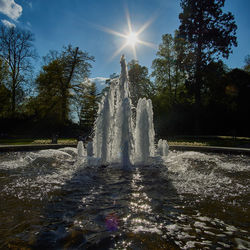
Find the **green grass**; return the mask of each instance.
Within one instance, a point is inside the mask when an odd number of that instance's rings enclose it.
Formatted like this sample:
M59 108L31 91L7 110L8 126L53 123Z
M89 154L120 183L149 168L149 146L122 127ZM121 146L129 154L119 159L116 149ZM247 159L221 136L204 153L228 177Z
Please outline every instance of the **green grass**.
M176 137L168 138L168 141L169 145L180 145L201 146L212 146L231 147L250 147L250 138L248 137L237 137L235 138L231 136L192 136L194 137L189 136L183 137Z
M38 144L51 144L51 139L0 139L0 145L21 145ZM76 144L76 139L72 138L65 139L59 138L58 140L58 144Z
M171 137L167 138L168 144L171 145L177 145L200 146L211 146L232 147L246 147L250 148L250 138L248 137L237 137L235 138L231 136L178 136L174 137ZM0 139L0 145L19 145L40 144L51 144L51 139ZM70 144L74 145L78 142L73 138L69 138L65 139L59 138L58 140L58 144Z
M22 145L33 144L31 143L35 140L31 139L0 139L0 145Z

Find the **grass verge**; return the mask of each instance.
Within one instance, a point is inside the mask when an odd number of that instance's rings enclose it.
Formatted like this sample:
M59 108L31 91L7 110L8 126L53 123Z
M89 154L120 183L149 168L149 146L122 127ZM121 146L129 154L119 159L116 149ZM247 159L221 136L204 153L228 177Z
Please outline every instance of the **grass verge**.
M231 147L237 147L250 148L250 138L248 137L241 137L221 136L180 136L176 137L171 137L167 138L167 140L169 145L198 146L210 146ZM51 144L51 139L0 139L0 145L27 145L32 144L36 145L41 144ZM58 144L70 144L75 145L77 142L75 138L69 138L65 139L63 138L59 138L58 140Z
M36 145L41 144L51 144L51 139L0 139L0 145L28 145L32 144ZM65 139L59 138L58 140L58 144L76 144L76 139L72 138Z

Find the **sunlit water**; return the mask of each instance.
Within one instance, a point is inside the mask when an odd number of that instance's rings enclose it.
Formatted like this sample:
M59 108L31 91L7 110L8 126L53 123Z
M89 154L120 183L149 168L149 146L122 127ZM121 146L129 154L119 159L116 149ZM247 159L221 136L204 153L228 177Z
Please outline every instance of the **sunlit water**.
M76 150L69 148L59 150L46 150L35 152L0 154L0 249L7 249L139 249L222 249L229 248L246 249L250 248L250 158L246 156L237 156L218 154L208 154L193 152L170 152L164 161L164 165L159 165L135 168L131 171L125 171L114 166L102 167L79 167L76 155Z

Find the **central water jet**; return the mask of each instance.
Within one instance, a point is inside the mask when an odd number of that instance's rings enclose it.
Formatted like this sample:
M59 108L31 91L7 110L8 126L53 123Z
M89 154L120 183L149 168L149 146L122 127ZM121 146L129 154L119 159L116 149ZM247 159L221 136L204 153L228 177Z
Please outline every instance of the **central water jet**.
M112 79L108 90L103 97L99 105L98 113L94 128L93 149L93 154L94 162L100 165L117 164L121 165L124 169L128 169L137 164L150 164L150 158L155 157L155 135L153 121L152 101L144 98L139 99L136 110L136 120L134 121L132 117L132 108L133 110L129 89L129 80L127 68L124 55L123 54L120 61L121 67L121 73L119 78ZM167 154L164 150L164 154L159 154L162 156Z

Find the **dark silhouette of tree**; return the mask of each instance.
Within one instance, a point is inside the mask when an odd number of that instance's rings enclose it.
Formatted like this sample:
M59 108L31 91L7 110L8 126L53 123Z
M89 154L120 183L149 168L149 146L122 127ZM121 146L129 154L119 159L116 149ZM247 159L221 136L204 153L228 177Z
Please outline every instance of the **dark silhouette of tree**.
M9 81L7 85L11 92L11 112L13 116L16 111L16 105L21 92L23 95L23 90L22 85L25 81L28 75L32 71L31 59L36 59L36 54L33 43L34 42L34 38L33 34L29 31L18 28L13 27L9 28L1 25L0 30L0 57L4 60L8 67L9 75Z
M250 77L249 73L248 73L243 70L236 68L227 73L225 79L226 85L225 94L230 97L230 103L227 104L230 109L230 114L233 121L234 127L237 131L235 131L239 134L249 134L250 118L249 116L250 112Z
M179 28L180 36L187 40L187 41L193 45L193 50L195 57L195 62L193 66L193 73L189 80L194 86L195 102L197 107L200 107L201 101L201 90L203 85L202 76L202 72L204 68L213 58L217 58L220 56L227 58L232 51L232 46L237 46L236 35L236 31L237 27L234 20L234 17L231 12L223 13L222 9L226 0L181 0L181 6L183 10L179 17L181 23Z
M11 93L6 87L4 84L1 84L0 87L0 116L1 118L5 118L7 117L10 110L10 107Z

